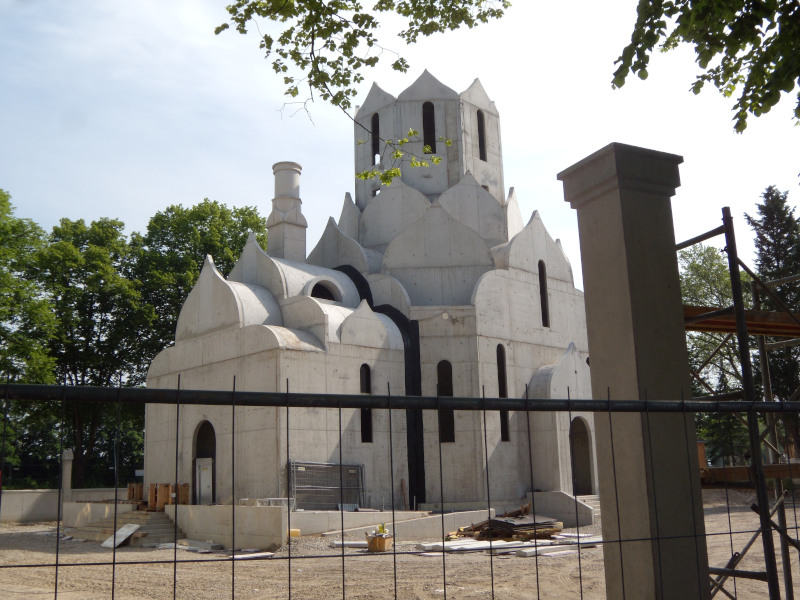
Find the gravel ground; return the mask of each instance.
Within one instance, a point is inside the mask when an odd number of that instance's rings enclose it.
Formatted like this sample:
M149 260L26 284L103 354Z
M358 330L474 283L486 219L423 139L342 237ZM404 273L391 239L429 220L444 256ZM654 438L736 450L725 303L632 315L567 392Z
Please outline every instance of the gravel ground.
M533 599L605 598L602 548L583 549L580 554L533 558L498 556L492 558L486 553L420 555L413 544L396 544L396 553L372 554L356 549L337 550L329 547L330 538L307 536L293 542L290 562L288 549L281 550L272 559L232 562L226 554L197 554L178 550L179 564L172 564L175 551L124 547L117 550L115 567L109 564L113 554L98 543L75 540L58 540L58 567L56 583L56 548L55 523L3 524L0 528L0 598L52 599L57 585L58 598L66 600L113 598L132 600L174 597L187 600L296 598L312 600L343 597L352 600L403 599L422 600L446 598L456 600L499 598L511 600ZM749 508L754 495L731 491L727 499L724 490L707 490L704 495L710 564L720 566L743 547L758 524L757 517ZM731 580L725 589L739 598L766 598L766 584L738 579L735 590ZM740 564L740 569L763 570L761 543L759 539ZM800 594L800 574L795 550L792 565L796 594ZM787 517L794 528L799 520L792 510ZM599 533L599 526L581 529L581 533ZM730 524L734 531L743 533L728 534Z

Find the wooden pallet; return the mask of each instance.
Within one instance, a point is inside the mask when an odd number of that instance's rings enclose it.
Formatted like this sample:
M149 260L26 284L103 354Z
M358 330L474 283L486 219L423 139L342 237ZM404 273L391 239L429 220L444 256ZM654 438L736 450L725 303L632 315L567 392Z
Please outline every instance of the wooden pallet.
M180 504L189 504L189 483L171 484L167 483L149 484L148 491L148 511L156 511L163 512L165 505Z

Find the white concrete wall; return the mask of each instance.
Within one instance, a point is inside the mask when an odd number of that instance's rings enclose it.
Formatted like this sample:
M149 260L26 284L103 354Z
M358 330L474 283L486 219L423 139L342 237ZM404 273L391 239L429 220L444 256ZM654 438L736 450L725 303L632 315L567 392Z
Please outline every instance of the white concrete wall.
M97 502L65 502L63 506L62 516L64 527L81 527L107 517L113 516L114 512L114 504L101 503ZM136 504L117 504L117 510L118 516L136 510Z
M588 526L594 524L594 516L593 509L588 505L563 492L557 491L537 492L528 495L527 500L529 503L533 497L533 509L537 515L553 518L562 522L568 528Z
M208 420L214 428L216 437L216 502L230 503L233 498L286 497L286 468L288 459L339 463L339 439L338 411L331 409L293 408L289 416L289 453L286 452L286 408L236 407L236 456L232 458L232 420L230 407L187 406L180 408L178 482L192 482L194 438L201 421ZM405 374L402 349L373 348L331 343L328 353L287 350L274 350L222 361L209 368L192 344L187 343L173 349L179 353L184 347L187 356L173 362L187 366L192 359L198 364L180 371L182 389L232 390L234 375L237 390L264 391L285 391L287 378L292 392L340 394L360 392L360 366L365 363L371 366L373 393L384 394L389 381L393 394L403 394ZM342 413L342 453L345 464L365 464L365 484L372 507L401 502L400 479L407 478L405 422L405 411L395 411L393 415L394 475L395 489L390 492L391 473L389 458L388 411L373 410L373 443L361 443L360 411L346 408ZM175 481L175 406L150 405L146 413L145 484ZM152 374L147 386L157 388L175 388L178 373ZM230 474L235 463L235 495Z
M313 535L342 529L342 518L344 522L344 529L350 529L360 527L376 526L380 524L390 525L393 520L397 522L417 519L428 514L412 511L397 511L393 514L390 510L379 512L346 512L342 513L335 511L303 511L291 513L291 529L300 529L301 535Z
M285 507L194 506L178 505L177 516L177 525L186 535L188 539L206 541L213 540L229 549L235 544L235 548L257 548L272 551L282 546L288 535L287 522L287 512ZM167 505L164 512L175 521L175 505ZM232 525L235 518L235 538Z
M9 522L28 522L57 520L58 511L58 490L3 490L0 502L0 521Z
M0 521L7 522L22 522L53 521L58 519L58 489L49 489L47 490L3 490L0 502ZM71 500L79 502L95 502L114 498L114 488L97 488L71 490ZM118 494L118 499L126 499L127 489L119 489ZM62 495L62 501L65 507L69 504L65 501L67 495L66 490Z

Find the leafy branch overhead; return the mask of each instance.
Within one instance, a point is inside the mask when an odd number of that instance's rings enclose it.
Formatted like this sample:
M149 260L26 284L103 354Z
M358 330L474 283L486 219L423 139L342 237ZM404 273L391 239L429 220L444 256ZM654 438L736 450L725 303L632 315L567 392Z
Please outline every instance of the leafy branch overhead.
M299 95L301 86L308 85L310 96L316 91L322 99L344 109L350 108L357 84L363 81L362 68L376 66L385 48L379 43L377 32L381 25L378 19L382 13L394 13L405 19L405 28L397 35L407 43L415 43L419 37L464 27L471 28L502 16L504 10L510 6L509 0L376 0L373 6L366 8L356 0L238 0L227 6L231 22L239 33L246 34L254 24L261 38L260 46L271 60L273 70L283 77L287 95L294 98ZM392 69L406 73L409 65L403 57L393 53ZM217 34L229 28L228 22L214 29Z
M795 0L639 0L637 21L629 43L616 62L620 65L614 74L613 87L622 87L629 73L634 73L643 79L647 78L650 55L657 46L663 51L674 49L682 42L694 46L697 63L702 71L690 89L697 95L707 82L712 84L726 97L738 96L734 105L734 128L739 133L746 128L748 115L759 116L768 112L780 99L783 93L792 93L800 78L800 3ZM800 122L800 91L793 116Z
M421 142L418 131L410 129L406 137L395 140L391 139L381 140L385 146L384 156L388 156L391 162L388 168L384 167L383 160L370 169L356 173L356 178L362 180L370 180L379 179L383 185L390 185L395 178L402 176L401 165L404 161L411 167L418 168L441 164L442 157L434 154L430 145L423 145L422 150L426 158L420 159L415 155L406 153L402 148L407 144L414 142ZM441 136L437 139L447 147L452 146L452 140ZM358 140L358 145L366 143L366 140Z

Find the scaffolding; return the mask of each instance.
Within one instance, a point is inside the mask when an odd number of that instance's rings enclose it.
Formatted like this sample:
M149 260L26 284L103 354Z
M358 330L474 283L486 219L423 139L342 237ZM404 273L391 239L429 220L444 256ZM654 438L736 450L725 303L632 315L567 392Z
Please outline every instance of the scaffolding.
M723 333L727 334L696 371L690 374L712 393L702 398L708 400L739 400L750 403L759 401L774 403L769 367L768 350L800 344L800 315L794 314L776 293L773 287L800 279L800 275L765 282L739 258L730 208L722 208L722 225L675 246L678 251L718 236L724 236L732 292L733 304L727 308L684 306L684 314L687 331ZM786 523L784 478L791 477L791 464L778 462L783 453L779 448L777 430L778 420L772 412L764 412L766 428L762 431L757 412L749 412L745 421L749 435L752 463L746 470L756 489L757 503L752 507L759 515L760 527L742 551L735 553L724 567L710 569L712 577L712 598L719 590L730 596L723 588L724 581L731 576L763 580L767 581L770 600L780 600L781 596L772 531L778 534L783 565L790 565L790 546L800 550L797 540L789 536ZM741 369L742 386L740 390L721 395L716 394L700 377L700 373L723 347L735 337ZM736 570L736 566L760 535L765 559L765 573ZM763 395L757 398L751 358L749 338L756 335ZM745 306L740 268L751 277L753 308L748 310ZM723 465L716 476L723 482L741 480L744 474ZM785 600L794 600L791 568L783 568ZM762 295L768 296L779 310L775 311L762 310ZM773 479L774 506L770 508L768 478ZM767 344L765 337L781 337L787 340ZM800 387L791 396L790 401L796 400L800 395Z

